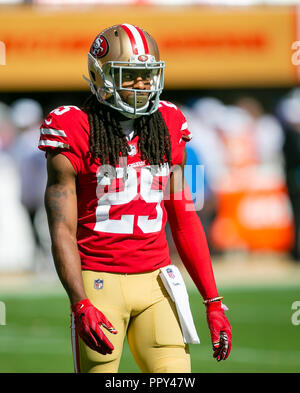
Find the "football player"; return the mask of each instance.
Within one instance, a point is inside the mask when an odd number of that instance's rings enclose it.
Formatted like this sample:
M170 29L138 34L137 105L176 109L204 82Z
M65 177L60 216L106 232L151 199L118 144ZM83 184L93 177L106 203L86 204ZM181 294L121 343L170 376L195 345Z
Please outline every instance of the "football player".
M219 361L227 358L231 348L231 327L225 315L216 286L205 235L192 203L191 195L184 179L185 145L191 138L185 117L174 104L159 100L163 87L165 63L161 61L156 41L141 28L126 23L107 28L94 39L88 54L89 81L92 93L82 108L74 106L63 106L52 111L42 123L39 148L46 152L48 173L45 201L52 243L52 251L58 275L69 297L71 305L73 355L76 372L117 372L125 335L137 364L142 372L154 373L165 372L191 372L188 342L183 327L190 328L191 322L184 322L187 304L180 313L181 294L174 302L162 278L162 271L169 280L176 279L171 263L164 229L168 218L176 246L183 262L204 300L213 348L213 356Z

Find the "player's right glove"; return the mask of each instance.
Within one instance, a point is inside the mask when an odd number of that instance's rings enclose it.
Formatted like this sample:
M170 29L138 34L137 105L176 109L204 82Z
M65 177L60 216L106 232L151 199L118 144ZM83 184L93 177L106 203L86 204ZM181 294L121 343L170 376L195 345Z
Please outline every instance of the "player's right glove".
M116 330L104 315L104 314L95 307L88 299L84 299L72 306L72 311L74 315L76 330L81 338L87 346L103 355L111 354L114 348L113 344L107 338L100 327L101 325L111 333L116 334L117 332Z
M208 325L210 330L212 343L214 352L213 356L217 361L224 360L229 356L231 350L232 334L232 330L229 322L226 317L224 312L224 308L227 309L227 306L222 305L221 301L211 302L207 301L203 303L205 303L206 307L206 312Z

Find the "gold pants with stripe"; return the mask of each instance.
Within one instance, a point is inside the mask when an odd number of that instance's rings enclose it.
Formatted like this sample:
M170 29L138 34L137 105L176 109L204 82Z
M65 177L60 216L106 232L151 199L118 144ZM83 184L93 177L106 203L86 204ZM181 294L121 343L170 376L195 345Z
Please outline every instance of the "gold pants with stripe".
M86 346L76 333L74 325L72 322L72 344L75 368L75 372L108 373L117 373L126 334L131 352L142 373L191 373L189 349L184 342L177 314L175 305L170 298L159 276L160 270L156 270L152 272L137 274L124 274L87 271L82 272L85 290L89 299L109 320L119 333L115 335L111 334L105 329L103 331L114 346L112 354L102 355ZM95 286L95 280L103 280L103 285Z

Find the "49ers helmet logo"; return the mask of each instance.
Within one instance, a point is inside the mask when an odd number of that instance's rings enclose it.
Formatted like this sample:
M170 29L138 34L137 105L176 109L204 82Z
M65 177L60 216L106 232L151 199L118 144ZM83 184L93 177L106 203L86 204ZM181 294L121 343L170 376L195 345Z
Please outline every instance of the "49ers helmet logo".
M90 53L95 57L97 58L101 58L105 56L108 52L109 47L108 43L106 39L103 35L98 35L93 42L90 49Z
M138 55L138 60L142 62L146 62L148 60L149 56L145 55L140 55L139 57Z

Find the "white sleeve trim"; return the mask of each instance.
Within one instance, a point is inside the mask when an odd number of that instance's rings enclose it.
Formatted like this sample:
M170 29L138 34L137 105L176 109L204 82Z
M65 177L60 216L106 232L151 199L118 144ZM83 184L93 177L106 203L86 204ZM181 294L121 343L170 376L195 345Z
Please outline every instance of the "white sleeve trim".
M40 140L39 146L55 147L64 148L70 148L70 146L69 145L62 142L52 141L46 140L42 140L41 142Z
M185 130L189 127L188 126L187 122L186 122L182 124L181 131Z
M56 136L66 137L66 135L64 131L63 130L59 130L50 128L41 128L41 134L45 135L49 135Z

